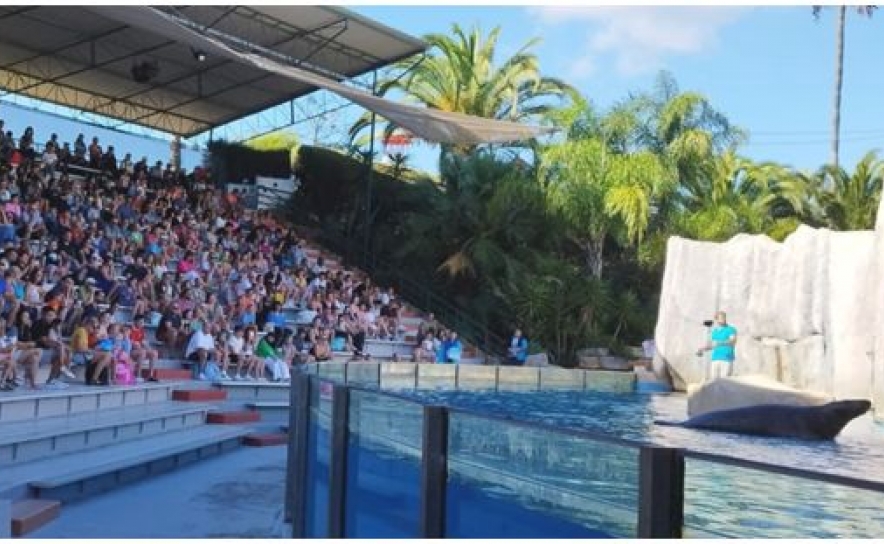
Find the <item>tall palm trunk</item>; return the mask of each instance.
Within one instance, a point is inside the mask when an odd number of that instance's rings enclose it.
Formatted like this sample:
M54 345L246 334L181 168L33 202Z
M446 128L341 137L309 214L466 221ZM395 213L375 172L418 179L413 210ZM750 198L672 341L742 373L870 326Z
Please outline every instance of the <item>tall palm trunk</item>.
M843 71L844 45L844 38L846 14L846 6L843 5L838 8L838 12L836 24L836 54L834 98L832 124L833 133L832 148L832 163L837 169L839 162L840 124Z

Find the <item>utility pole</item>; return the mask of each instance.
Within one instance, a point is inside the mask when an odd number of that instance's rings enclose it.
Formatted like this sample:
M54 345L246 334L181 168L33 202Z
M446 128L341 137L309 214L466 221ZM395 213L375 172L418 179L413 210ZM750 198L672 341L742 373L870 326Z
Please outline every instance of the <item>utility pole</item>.
M371 115L370 138L369 151L366 160L367 167L366 176L366 196L365 209L364 232L363 263L363 268L367 271L370 253L371 229L372 183L373 175L373 162L375 145L376 123L376 115L373 111ZM377 70L373 71L372 88L372 95L376 97L377 87Z
M180 136L176 135L170 144L170 149L171 153L170 162L174 170L176 171L180 170L181 164L181 141Z

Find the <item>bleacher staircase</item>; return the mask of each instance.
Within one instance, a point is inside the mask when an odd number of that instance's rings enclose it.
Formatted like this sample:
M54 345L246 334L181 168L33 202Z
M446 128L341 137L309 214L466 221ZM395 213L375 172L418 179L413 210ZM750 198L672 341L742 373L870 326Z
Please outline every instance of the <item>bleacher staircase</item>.
M11 535L20 537L57 517L63 505L227 452L244 444L253 446L274 445L281 442L278 424L271 428L258 426L260 413L246 408L240 399L229 401L227 391L202 382L145 383L128 387L91 387L77 384L60 391L14 391L0 395L0 501L11 501Z

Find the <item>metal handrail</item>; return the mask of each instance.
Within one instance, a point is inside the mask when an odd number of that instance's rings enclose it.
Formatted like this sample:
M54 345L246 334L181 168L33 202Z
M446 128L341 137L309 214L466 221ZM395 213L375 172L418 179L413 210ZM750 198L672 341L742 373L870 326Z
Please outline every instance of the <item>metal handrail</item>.
M375 253L371 253L367 255L360 251L354 242L342 236L321 229L318 233L319 242L355 265L374 278L381 276L391 277L397 284L400 295L412 305L422 311L435 313L439 320L457 332L465 340L475 346L487 355L506 356L506 341L498 335L490 331L487 324L475 319L469 311L434 291L424 283L415 280L390 265L378 266Z

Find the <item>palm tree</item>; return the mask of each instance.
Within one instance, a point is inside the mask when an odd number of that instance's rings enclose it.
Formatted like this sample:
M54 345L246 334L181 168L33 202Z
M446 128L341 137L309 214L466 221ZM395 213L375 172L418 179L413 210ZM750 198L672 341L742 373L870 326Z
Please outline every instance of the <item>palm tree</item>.
M582 100L558 117L566 126L569 139L545 147L541 152L540 175L546 190L550 209L564 217L570 237L579 247L582 253L585 272L596 278L603 277L605 240L619 229L624 230L627 243L639 243L644 236L651 218L653 204L665 193L673 189L675 178L669 164L657 154L647 149L631 149L621 146L620 132L610 127L620 126L620 112L614 112L614 117L599 118Z
M802 187L791 182L791 175L785 168L773 163L755 163L729 150L711 162L710 176L683 186L678 199L678 213L672 215L671 219L675 233L696 239L723 241L739 233L763 233L785 230L784 221L794 228L796 224L794 220L803 202Z
M395 91L403 93L407 100L423 104L429 108L501 120L520 121L544 114L554 106L549 99L560 98L575 91L561 80L541 76L538 58L530 50L540 41L536 38L529 40L515 55L498 63L495 54L500 31L498 26L485 37L476 27L468 35L458 24L452 24L452 35L430 34L423 38L430 45L425 59L412 68L413 58L402 61L396 67L404 69L413 68L403 77L385 77L378 83L378 94L382 96ZM371 124L371 113L366 113L351 127L350 134L353 139ZM389 123L384 132L385 137L391 134L396 127ZM459 151L470 151L466 148Z
M874 228L878 206L880 201L884 184L884 160L878 159L876 152L869 152L858 163L852 175L842 168L831 165L826 166L808 180L812 188L812 194L821 215L823 225L834 230L866 230Z
M835 62L835 75L834 96L832 116L832 127L833 133L831 163L836 169L839 165L840 125L843 78L844 40L847 6L842 5L837 7L836 25ZM860 6L855 9L862 16L871 17L878 6ZM814 5L813 10L814 17L818 18L823 7Z

